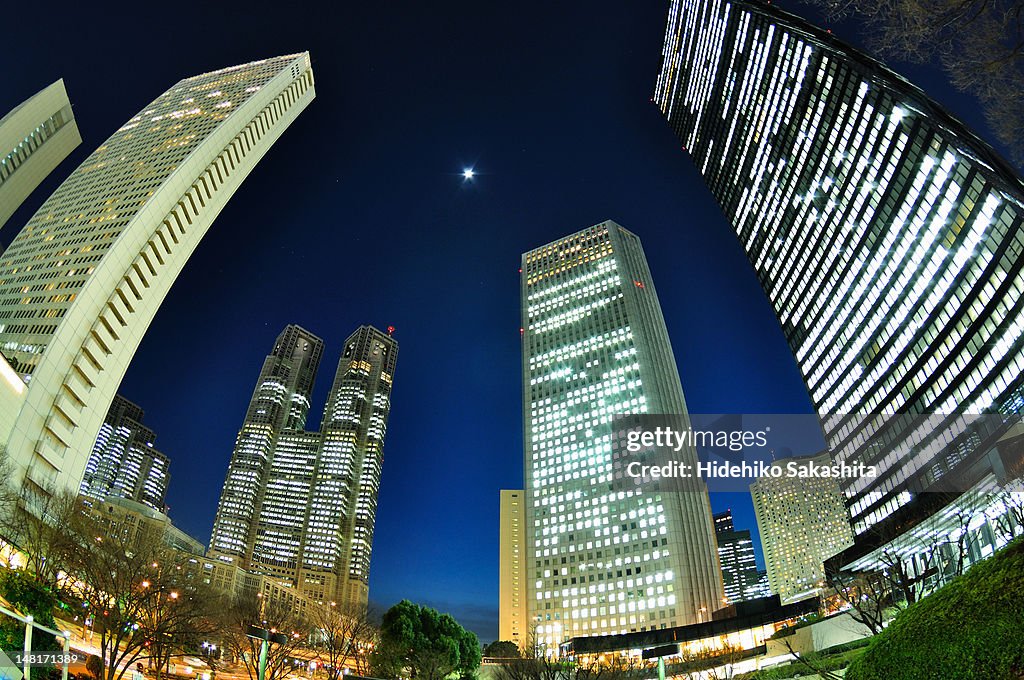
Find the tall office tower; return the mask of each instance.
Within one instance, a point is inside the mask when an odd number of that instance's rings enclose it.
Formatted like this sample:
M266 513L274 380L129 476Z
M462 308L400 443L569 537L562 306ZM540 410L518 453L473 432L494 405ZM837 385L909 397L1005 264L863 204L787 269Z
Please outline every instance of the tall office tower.
M685 401L661 309L639 238L614 222L606 221L522 255L521 295L527 564L530 616L537 628L536 643L551 648L571 637L656 629L706 620L723 598L707 491L665 494L615 488L611 458L613 417L625 414L686 414Z
M265 363L231 459L214 526L209 556L223 563L230 563L288 585L308 599L358 607L367 605L370 560L391 391L398 347L396 340L371 326L362 326L346 340L319 431L305 431L310 395L322 352L322 341L297 326L289 326L279 337L272 354Z
M169 478L169 459L154 447L155 433L142 424L144 413L141 407L116 394L103 423L87 463L79 493L98 500L113 496L140 502L160 512L166 512L165 500Z
M525 570L526 548L524 543L525 533L525 492L521 490L500 490L499 525L500 529L499 552L499 623L498 640L512 642L525 651L530 644L530 623L527 612L527 575Z
M997 445L1004 427L994 419L972 423L950 414L1019 413L1024 400L1024 189L1020 177L987 145L906 80L822 30L772 6L748 0L675 0L670 7L655 98L734 229L777 315L821 420L830 450L838 461L878 465L879 476L845 478L843 488L857 540L844 563L870 557L880 544L893 543L909 527L938 516L930 490L953 478L958 488L1006 480Z
M771 591L785 602L809 597L820 587L825 575L823 564L826 559L851 545L853 537L839 484L835 478L813 476L804 478L763 476L757 479L750 487ZM790 461L799 466L807 466L809 461L819 465L830 465L829 453L824 452L810 459L786 459L775 462L785 470Z
M31 192L82 142L62 78L40 91L11 111L0 120L0 153L6 154L0 158L0 229Z
M370 326L362 326L346 340L327 402L321 427L324 441L321 457L321 471L313 491L309 541L316 551L309 560L309 567L336 569L341 579L341 595L345 602L366 604L372 543L383 460L383 446L390 409L390 397L399 344L390 335ZM331 522L336 521L339 508L344 513L336 528L341 540L333 538ZM339 557L333 566L329 561L336 551Z
M5 358L0 369L5 381L0 387L0 443L5 442L21 479L34 491L78 487L99 426L139 342L175 278L231 195L279 136L314 97L313 78L308 54L296 54L241 65L181 80L128 121L87 158L40 208L0 258L0 350Z
M731 510L714 514L715 535L717 540L719 561L722 572L725 600L724 604L733 604L737 602L761 596L758 586L759 573L757 569L753 545L749 530L735 530Z
M323 350L323 340L297 325L288 325L276 339L271 353L266 357L238 435L229 465L215 519L209 547L211 554L227 562L239 562L243 568L248 568L256 533L256 524L272 458L272 450L280 433L286 429L301 430L305 427L313 387Z
M767 570L758 570L756 575L757 577L754 583L747 591L749 594L748 599L756 599L770 596L772 593L767 574Z

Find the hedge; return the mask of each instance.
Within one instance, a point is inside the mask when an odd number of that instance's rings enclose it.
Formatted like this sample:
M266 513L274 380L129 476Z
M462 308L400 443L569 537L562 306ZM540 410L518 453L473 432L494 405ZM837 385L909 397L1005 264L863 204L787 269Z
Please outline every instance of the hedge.
M1024 540L1018 539L989 558L973 566L963 575L900 613L886 629L873 638L863 654L849 665L845 680L1008 680L1024 677Z

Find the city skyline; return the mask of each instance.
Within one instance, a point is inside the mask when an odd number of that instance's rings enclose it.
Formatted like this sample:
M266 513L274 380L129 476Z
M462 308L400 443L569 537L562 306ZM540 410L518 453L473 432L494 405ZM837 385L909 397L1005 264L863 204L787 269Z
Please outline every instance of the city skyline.
M771 311L730 232L649 98L664 30L664 8L595 7L585 12L547 7L540 27L532 17L494 17L494 11L468 4L442 17L421 7L387 16L366 8L301 26L212 6L189 52L155 54L138 34L146 14L98 20L85 11L52 27L58 38L45 50L18 34L11 39L31 67L5 76L4 103L8 109L60 76L65 78L86 143L71 157L78 160L168 83L180 77L263 56L310 48L320 85L317 105L296 122L294 138L329 133L334 153L317 158L309 148L274 148L273 167L258 168L203 246L152 324L121 389L141 405L172 461L171 515L192 534L207 536L221 480L251 389L252 367L285 323L302 323L335 342L357 323L393 324L403 345L403 378L395 393L395 432L389 436L372 580L384 602L406 595L437 603L470 622L496 621L496 490L520 485L519 338L516 319L517 255L533 244L552 241L573 224L589 224L609 216L640 229L659 286L688 399L695 412L808 412L809 402ZM121 34L138 67L152 73L151 82L118 79L120 53L108 48L82 53L74 47L79 30L108 30ZM439 518L459 525L445 549L431 536ZM251 206L279 191L294 201L261 211ZM420 556L423 575L402 576L410 551ZM2 243L29 217L25 209L0 232ZM473 345L452 353L453 332L471 337ZM27 203L36 207L56 184L52 178ZM319 385L312 397L313 409L324 405L328 385ZM264 274L283 264L296 273L288 279ZM971 104L953 97L962 118L974 115ZM231 307L210 303L209 291L220 290ZM428 500L442 508L438 513L411 512ZM712 499L720 508L743 505L735 499ZM404 44L396 51L381 37L394 35ZM528 93L537 103L523 109L520 93ZM466 166L477 168L471 182L461 178ZM279 187L279 172L297 178ZM455 429L451 413L468 414Z
M0 255L0 349L3 353L0 434L17 484L36 497L78 487L100 426L143 337L163 301L192 254L244 179L315 95L308 52L230 65L180 79L110 134L45 200ZM38 152L43 158L72 125L63 125ZM58 111L54 121L63 122L66 115Z

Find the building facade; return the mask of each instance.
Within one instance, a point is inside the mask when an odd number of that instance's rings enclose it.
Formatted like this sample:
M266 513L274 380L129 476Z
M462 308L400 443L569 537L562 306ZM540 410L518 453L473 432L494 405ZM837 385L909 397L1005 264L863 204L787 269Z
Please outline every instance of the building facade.
M759 577L751 535L748 530L735 530L732 514L729 510L722 513L717 513L713 516L717 543L719 561L722 573L724 596L723 604L730 604L751 599L756 599L764 596L758 583Z
M500 490L499 523L500 527L499 550L499 619L498 640L515 643L521 650L528 651L533 642L530 621L528 617L525 563L526 554L525 537L525 490Z
M825 560L852 545L853 537L841 489L835 478L817 477L763 476L756 480L750 487L771 592L778 595L784 603L815 595L823 585ZM826 452L809 459L784 459L774 463L785 469L789 462L804 467L808 463L829 464L830 456Z
M96 149L38 210L0 258L0 350L4 357L4 430L0 435L17 469L17 481L39 494L62 488L77 489L97 432L138 344L173 281L231 195L279 136L314 97L313 78L308 54L295 54L236 66L182 80L153 101Z
M29 195L82 141L63 81L58 80L31 97L0 119L0 163L0 229Z
M91 508L94 515L110 527L124 532L128 535L137 535L147 531L159 531L167 546L196 560L203 555L205 548L203 544L175 526L166 514L150 506L128 498L110 496L100 501L86 501Z
M301 430L305 427L313 386L323 351L323 340L298 326L289 325L277 336L272 350L265 360L236 440L226 475L209 545L211 552L225 562L239 564L243 569L248 568L255 540L256 524L275 443L284 429Z
M573 637L665 628L705 620L721 601L723 594L707 493L651 493L617 484L612 467L613 418L629 414L686 414L686 406L662 312L639 238L618 224L607 221L523 254L521 290L526 530L529 616L536 629L535 643L550 649Z
M139 406L116 394L98 434L86 467L79 493L100 501L110 496L132 500L148 506L159 512L166 512L165 501L169 479L169 458L154 448L155 432L142 424L144 413Z
M997 443L1021 408L1024 361L1024 190L1020 177L988 145L903 78L819 28L773 6L751 1L675 0L669 10L662 62L654 97L733 227L776 313L823 425L829 448L835 460L877 466L879 475L845 478L843 489L861 558L877 548L876 535L899 536L931 512L924 497L947 481L959 489L1007 480ZM961 415L983 413L998 416L976 422Z
M370 326L362 326L346 340L319 430L305 431L312 389L323 350L322 340L294 324L281 333L263 367L230 462L213 529L208 558L284 585L310 601L335 603L358 607L367 605L370 560L392 385L398 347L393 337Z

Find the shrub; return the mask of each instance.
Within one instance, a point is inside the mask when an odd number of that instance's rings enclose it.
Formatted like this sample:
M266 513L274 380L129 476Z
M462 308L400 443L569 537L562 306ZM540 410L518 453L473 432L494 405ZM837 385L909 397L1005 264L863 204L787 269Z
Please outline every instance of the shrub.
M912 605L898 615L887 628L872 639L865 652L848 667L846 680L920 680L936 678L956 678L960 680L994 680L1019 678L1024 671L1024 635L1021 630L1024 615L1024 540L1017 540L926 598Z

